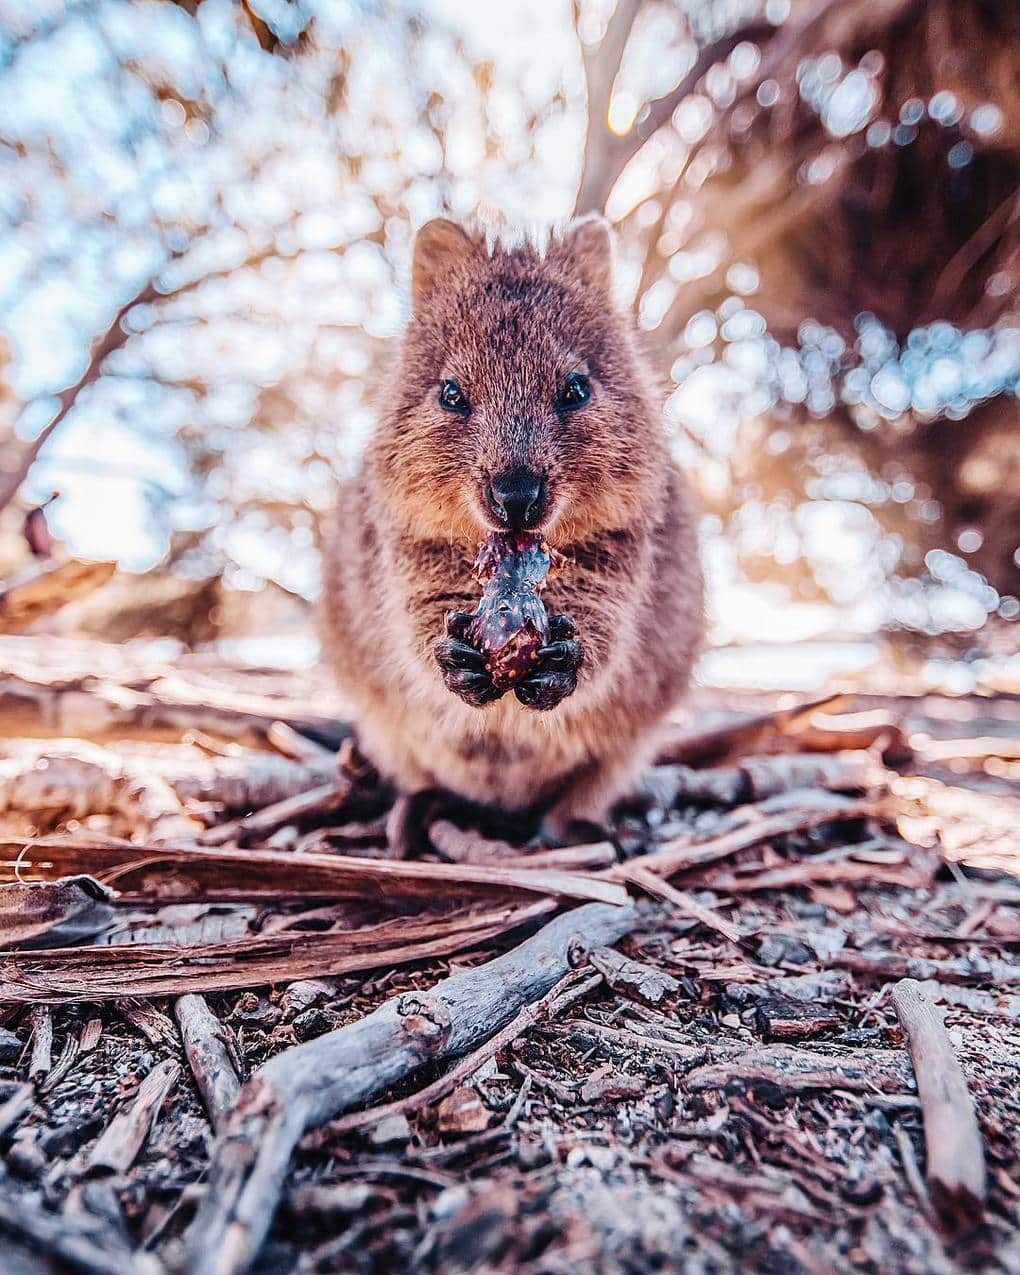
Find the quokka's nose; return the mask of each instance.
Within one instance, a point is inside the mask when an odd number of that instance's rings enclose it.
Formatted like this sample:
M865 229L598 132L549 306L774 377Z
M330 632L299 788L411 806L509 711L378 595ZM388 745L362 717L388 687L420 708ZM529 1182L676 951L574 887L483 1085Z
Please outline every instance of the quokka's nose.
M544 481L540 475L526 468L520 467L505 472L491 480L487 489L488 502L495 517L512 531L520 531L535 526L541 517L545 504L546 490Z

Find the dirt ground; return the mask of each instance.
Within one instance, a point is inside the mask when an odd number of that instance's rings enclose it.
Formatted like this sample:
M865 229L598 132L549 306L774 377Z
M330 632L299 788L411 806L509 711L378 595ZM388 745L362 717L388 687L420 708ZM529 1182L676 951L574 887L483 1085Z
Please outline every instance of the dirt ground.
M619 812L609 836L572 847L523 846L443 800L400 809L344 733L324 692L305 678L190 658L166 667L144 647L126 661L95 645L10 640L0 681L0 1154L0 1269L11 1272L199 1270L194 1238L212 1183L223 1184L238 1088L269 1058L364 1020L372 1009L492 960L577 905L634 900L637 912L619 944L574 952L539 1004L478 1034L468 1064L430 1062L376 1088L369 1102L303 1132L285 1177L259 1199L274 1220L252 1268L260 1272L500 1271L887 1272L1017 1271L1020 1257L1020 696L858 693L804 708L790 698L700 692L694 726L681 724L643 792ZM242 1270L225 1246L201 1270ZM911 1003L931 1030L911 1037ZM298 1073L294 1093L322 1080ZM958 1066L965 1094L950 1092Z

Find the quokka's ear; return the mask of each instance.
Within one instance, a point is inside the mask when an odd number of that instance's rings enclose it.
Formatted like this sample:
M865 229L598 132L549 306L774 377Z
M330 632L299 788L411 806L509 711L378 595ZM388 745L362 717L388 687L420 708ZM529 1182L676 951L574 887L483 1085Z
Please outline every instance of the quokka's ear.
M480 247L461 226L445 218L437 218L423 225L418 232L414 242L412 273L412 302L417 311L430 297L438 283L454 268L478 253Z
M584 283L609 297L612 290L613 260L613 232L605 219L596 213L573 221L565 229L562 239L563 250Z

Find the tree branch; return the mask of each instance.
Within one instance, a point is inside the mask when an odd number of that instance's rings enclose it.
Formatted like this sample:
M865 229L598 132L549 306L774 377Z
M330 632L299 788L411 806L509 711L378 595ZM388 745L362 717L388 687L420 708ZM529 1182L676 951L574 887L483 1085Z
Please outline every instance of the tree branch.
M43 448L74 407L81 392L98 380L107 357L126 344L129 334L122 324L129 312L138 305L149 304L161 295L157 287L158 274L155 274L127 301L120 306L107 329L93 345L85 369L75 382L57 395L58 409L39 434L24 446L11 468L0 474L0 511L11 503Z
M486 964L451 975L426 992L408 992L391 999L361 1020L279 1054L263 1065L242 1090L213 1153L207 1193L188 1234L186 1268L195 1275L235 1275L248 1269L263 1243L282 1192L293 1148L304 1132L373 1097L424 1064L463 1054L494 1034L527 1005L543 996L591 948L617 941L634 926L634 909L592 904L558 917L523 944Z
M639 112L634 125L626 134L618 135L609 132L604 111L599 118L593 112L592 80L589 78L589 109L588 132L581 180L575 206L575 213L602 211L623 169L651 137L669 120L680 103L693 92L709 69L727 57L741 43L768 39L777 29L769 23L758 22L746 25L699 50L694 65L670 92L652 100ZM618 65L609 82L610 92ZM595 82L595 88L601 90L601 82ZM597 125L601 135L595 134ZM606 41L611 37L607 30Z

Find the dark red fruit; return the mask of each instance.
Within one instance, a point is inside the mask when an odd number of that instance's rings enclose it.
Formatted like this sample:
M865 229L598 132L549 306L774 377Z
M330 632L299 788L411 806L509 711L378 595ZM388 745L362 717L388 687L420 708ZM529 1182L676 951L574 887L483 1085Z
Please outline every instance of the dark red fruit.
M483 586L483 594L464 636L484 657L495 688L504 692L533 672L540 648L547 643L549 636L548 616L540 594L550 570L565 560L537 533L492 533L482 545L474 566L474 576Z

